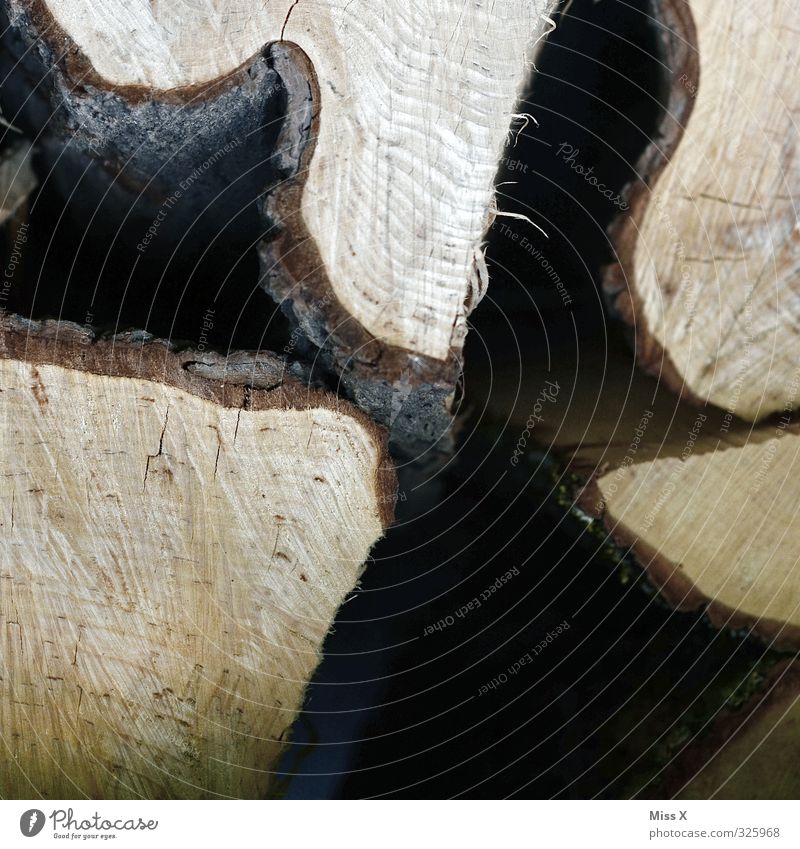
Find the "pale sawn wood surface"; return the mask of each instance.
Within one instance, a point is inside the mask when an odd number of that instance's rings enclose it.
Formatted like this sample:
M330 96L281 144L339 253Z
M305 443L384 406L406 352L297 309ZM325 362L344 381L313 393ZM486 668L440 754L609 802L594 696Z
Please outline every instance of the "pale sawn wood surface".
M166 2L115 0L49 0L44 4L59 27L71 38L98 75L113 86L144 86L160 91L199 84L228 74L269 43L281 40L298 44L312 62L319 99L318 135L302 196L303 219L338 300L367 331L383 342L441 362L462 349L467 315L477 302L486 276L482 242L491 214L495 178L520 90L532 71L533 48L553 25L547 13L555 4L550 0L451 0L408 4L391 0L284 0L254 4L251 0L170 0ZM11 20L31 4L10 0Z
M675 102L687 98L694 103L677 150L654 187L636 243L633 276L638 310L635 320L653 337L677 371L674 387L752 421L800 404L797 392L798 321L800 297L800 262L797 200L800 195L800 162L797 149L799 100L796 4L787 0L770 0L755 7L740 3L690 0L698 44L687 45L699 63L699 78L679 66L668 69ZM685 7L688 0L668 0L675 7ZM647 365L654 371L660 367L655 360Z
M127 377L110 377L55 365L0 358L0 585L0 738L0 796L21 798L261 796L269 791L271 775L338 606L356 584L371 546L382 533L383 496L377 490L377 470L387 461L373 431L348 413L312 403L308 409L246 409L224 406L163 383Z

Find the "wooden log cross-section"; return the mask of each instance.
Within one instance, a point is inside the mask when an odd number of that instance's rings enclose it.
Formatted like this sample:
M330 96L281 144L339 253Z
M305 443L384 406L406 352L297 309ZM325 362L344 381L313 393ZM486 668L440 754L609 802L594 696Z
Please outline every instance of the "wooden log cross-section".
M90 169L100 197L109 191L148 200L150 221L181 178L234 142L236 150L216 171L219 191L232 180L231 215L258 196L269 228L261 244L263 282L358 405L392 427L394 441L415 451L447 438L469 314L486 290L487 278L482 242L493 212L494 182L520 90L530 74L532 50L553 25L546 13L554 0L506 0L494 4L464 0L409 5L391 0L300 0L261 4L255 14L251 0L144 2L73 0L6 0L8 72L26 80L8 100L15 120L40 139L45 156L58 172ZM197 209L189 201L169 211L169 228L196 217Z
M678 609L703 610L715 626L751 632L769 646L796 655L770 671L761 691L738 710L724 711L684 745L649 791L654 798L796 799L800 750L800 566L797 539L800 468L800 347L797 331L800 266L797 202L800 192L796 114L798 109L796 32L792 4L771 0L754 9L703 0L659 0L654 6L669 75L665 110L658 132L636 166L642 179L628 188L631 211L610 229L619 261L607 269L603 285L613 312L630 326L639 365L682 397L676 404L651 380L614 368L602 378L619 397L604 396L608 420L557 440L584 484L579 503L624 547L632 551L662 594Z
M794 542L800 514L800 425L794 412L757 426L737 420L729 423L727 412L710 406L698 409L637 368L622 349L610 349L603 357L583 358L574 369L575 343L567 336L551 339L547 358L535 349L537 318L516 324L525 381L509 367L503 375L483 375L478 379L488 386L493 413L514 434L523 434L549 380L560 386L554 403L548 403L532 431L534 439L562 459L575 505L625 550L630 551L665 598L681 610L706 611L715 627L751 630L772 648L800 651L800 554ZM512 458L518 463L530 446L522 438Z
M710 402L733 415L752 422L800 405L797 389L799 267L797 198L800 194L797 117L800 95L797 85L796 7L782 0L768 0L757 7L707 0L660 0L653 5L668 78L665 108L659 129L636 166L641 179L627 189L631 212L617 221L612 231L619 261L608 269L604 283L613 311L633 328L639 362L694 404Z
M550 336L547 358L536 347L538 315L514 322L523 366L517 374L512 368L476 376L490 400L490 416L519 440L509 454L509 464L521 463L533 447L524 430L564 462L558 483L570 508L586 522L588 545L635 558L661 599L677 610L704 614L712 626L749 637L794 659L772 669L757 693L738 709L721 709L683 741L645 791L649 798L796 798L800 788L796 765L800 759L800 670L795 656L800 649L800 554L795 538L800 515L800 426L795 412L755 426L737 419L730 423L727 412L713 407L696 408L639 369L623 346L605 351L605 356L576 358L575 340L564 334ZM552 401L542 402L542 391L550 382L560 386ZM531 428L531 414L539 403L539 417ZM676 675L676 692L681 692L681 670ZM532 453L532 465L541 461Z
M574 447L570 467L588 482L580 501L585 511L600 519L620 545L632 551L665 596L679 609L705 610L716 626L753 631L772 647L800 650L800 560L793 536L800 515L795 497L800 459L800 427L796 422L728 432L721 413L705 413L682 406L676 411L661 403L657 409L646 401L636 414L632 404L607 441Z
M610 231L618 261L607 268L603 284L612 311L631 327L638 364L659 381L658 387L612 359L607 374L594 376L595 386L605 386L599 420L591 409L585 432L553 437L576 471L589 482L582 502L623 545L631 546L657 585L680 607L704 606L717 624L751 627L774 645L800 649L800 566L794 541L800 449L800 370L798 366L798 195L796 54L790 4L771 0L755 10L703 0L661 0L654 5L667 76L666 107L656 134L636 165L641 178L626 189L631 210L615 220ZM681 403L664 396L663 385L680 394Z
M370 548L390 520L394 477L383 434L363 413L290 377L279 360L266 356L230 360L171 350L162 343L125 338L97 340L77 326L59 323L34 324L6 318L0 327L0 475L5 484L0 499L0 795L7 798L263 796L338 606L357 581Z
M0 6L2 114L33 143L38 172L75 222L106 232L94 249L126 243L138 258L168 262L179 244L201 252L220 237L260 253L259 278L306 341L300 356L287 363L268 353L229 352L227 356L175 348L140 331L101 337L85 326L3 314L0 330L0 471L6 484L0 498L0 795L16 798L264 796L333 618L391 517L395 479L381 423L389 425L393 447L410 454L447 441L468 317L487 286L482 240L493 215L494 179L535 45L551 27L552 0L463 0L411 5L391 0L286 0L254 6L249 0L144 2L73 0L4 0ZM343 397L315 388L321 362L325 381Z
M517 324L525 368L522 394L514 373L499 376L499 411L524 435L541 388L558 379L561 392L536 426L535 439L564 458L566 492L602 545L614 540L620 553L632 554L660 595L678 610L702 612L715 627L750 636L791 656L768 674L760 691L738 710L722 710L684 744L646 792L653 798L797 798L800 751L800 556L796 539L800 514L800 340L797 333L800 268L797 203L800 193L796 7L781 0L768 0L756 7L710 0L656 0L651 5L665 69L664 109L658 128L635 166L640 178L623 192L631 209L613 222L609 232L617 260L604 271L602 288L612 315L621 320L633 345L637 365L612 346L586 357L583 340L548 338L547 363L524 347L533 333Z

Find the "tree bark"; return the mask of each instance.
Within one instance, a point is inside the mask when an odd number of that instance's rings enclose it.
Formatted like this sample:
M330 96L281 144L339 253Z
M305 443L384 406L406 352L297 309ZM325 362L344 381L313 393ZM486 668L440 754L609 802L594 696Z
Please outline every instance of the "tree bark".
M494 178L533 46L548 29L551 0L444 3L433 10L396 3L282 2L258 9L243 0L137 4L80 0L4 0L2 112L33 141L40 172L88 239L127 250L133 262L155 270L177 260L189 269L214 245L225 243L239 254L257 247L263 284L293 323L286 356L180 348L139 331L101 335L84 323L38 321L3 312L0 328L0 408L7 424L0 462L8 486L2 498L2 682L0 721L6 737L0 791L5 796L179 797L264 795L338 607L356 584L370 549L391 520L396 485L383 423L400 454L424 455L447 449L468 317L487 287L482 238L493 212ZM131 283L120 279L120 300Z

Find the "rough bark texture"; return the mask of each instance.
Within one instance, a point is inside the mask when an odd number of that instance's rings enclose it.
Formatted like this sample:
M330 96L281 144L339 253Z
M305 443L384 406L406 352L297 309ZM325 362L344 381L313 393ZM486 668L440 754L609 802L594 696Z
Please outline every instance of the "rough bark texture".
M370 548L391 519L395 486L382 421L399 451L416 456L447 449L468 315L487 287L482 238L492 213L495 174L534 44L549 27L550 0L452 0L431 9L380 0L269 3L254 14L250 0L128 4L122 0L6 0L2 5L2 112L35 144L38 171L106 269L104 251L123 302L143 266L157 278L168 264L186 270L221 243L235 255L259 249L262 284L293 322L288 364L272 355L178 350L139 331L105 337L67 321L39 323L3 314L0 329L0 413L5 419L0 474L10 482L2 496L2 643L0 796L263 796L337 608L356 583Z
M292 162L279 163L272 156L287 104L287 94L268 49L250 58L242 67L223 78L200 85L183 87L158 96L141 87L115 87L98 77L76 47L51 23L43 37L32 13L18 11L11 26L4 13L0 69L6 82L1 89L4 111L35 143L41 159L40 171L56 183L69 208L69 214L85 226L104 227L107 239L129 244L151 259L168 260L183 237L181 249L197 256L212 239L231 239L242 249L255 244L264 230L255 200L291 172ZM157 238L148 232L157 222Z
M314 149L319 98L312 68L300 50L279 44L271 46L274 61L293 108L284 121L276 146L283 172L290 175L276 192L267 194L263 204L266 220L273 224L259 247L263 287L276 298L294 326L302 332L300 352L313 363L315 372L337 374L339 388L361 408L390 428L393 447L404 455L417 458L449 452L453 445L451 429L456 386L462 371L459 349L454 349L444 363L384 343L366 330L338 300L300 212L303 184ZM485 264L474 272L483 276L479 286L487 286Z

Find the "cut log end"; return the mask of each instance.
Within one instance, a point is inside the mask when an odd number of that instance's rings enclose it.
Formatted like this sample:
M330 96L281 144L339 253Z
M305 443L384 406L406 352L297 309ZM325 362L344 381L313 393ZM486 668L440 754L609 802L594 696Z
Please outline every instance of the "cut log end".
M51 109L79 128L87 158L111 163L110 182L131 153L144 143L163 164L187 142L187 120L205 108L196 136L218 127L217 149L233 131L247 130L246 145L255 144L256 128L208 118L208 100L231 98L226 79L248 74L255 57L265 57L270 70L259 83L284 116L280 139L263 153L283 174L271 174L265 204L269 229L261 250L264 283L322 355L320 362L342 378L342 386L392 429L396 444L414 453L438 442L449 446L448 430L469 314L486 288L482 244L490 215L497 169L517 98L528 77L530 50L546 31L553 0L504 0L502 9L475 2L446 2L433 18L427 10L397 3L285 2L269 4L256 16L245 1L144 4L144 8L116 0L99 6L86 0L7 0L11 30L5 41L23 40L19 57L38 52L52 91ZM127 107L126 136L109 138L102 110L92 108L105 89ZM147 124L158 101L175 103L158 133ZM24 104L20 107L40 130L47 116ZM44 136L59 133L57 120Z
M786 4L771 3L756 17L742 7L701 0L670 0L655 5L664 60L669 72L662 124L637 164L640 180L628 188L629 211L611 227L618 261L607 270L604 286L614 312L631 328L640 364L699 407L709 402L746 420L754 422L799 406L800 378L793 351L796 333L797 263L796 199L800 182L794 138L798 93L794 81L794 48L790 9Z
M0 504L3 591L0 600L3 672L0 724L4 731L0 792L5 797L257 797L269 792L271 778L338 607L356 584L369 551L390 519L394 481L384 436L359 410L290 379L277 357L235 357L228 362L133 339L95 340L79 328L61 324L34 325L4 318L0 338L0 382L4 439L0 461L5 487Z
M753 430L728 429L724 418L709 411L702 413L682 406L677 410L644 407L625 419L624 437L606 445L580 447L573 456L573 469L588 482L578 500L582 509L601 520L620 546L631 550L667 599L678 609L704 610L715 626L755 633L773 647L800 649L800 603L797 592L800 575L789 535L796 522L796 470L800 461L800 427L786 422Z

